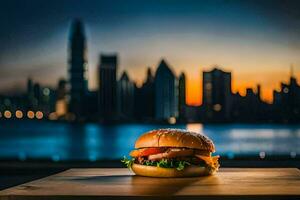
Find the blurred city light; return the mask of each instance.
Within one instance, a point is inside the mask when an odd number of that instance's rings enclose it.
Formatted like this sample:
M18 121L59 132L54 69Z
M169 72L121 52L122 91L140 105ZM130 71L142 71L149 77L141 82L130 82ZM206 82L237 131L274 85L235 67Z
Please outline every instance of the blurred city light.
M53 113L50 113L48 117L50 121L51 120L57 120L57 116L55 112L51 112Z
M222 107L220 104L215 104L213 107L214 110L218 112L221 111Z
M4 117L8 119L10 119L12 117L12 113L10 111L6 110L5 112L4 110Z
M264 152L260 152L259 155L260 158L263 159L266 157L266 153Z
M288 93L289 91L289 90L286 86L283 90L284 93Z
M169 124L175 124L176 122L176 118L174 117L170 117L168 121L169 121Z
M29 111L27 112L27 116L29 119L33 119L34 117L34 112L33 111Z
M64 99L62 100L58 100L56 103L56 115L59 116L64 116L67 112L67 105L68 107L66 100Z
M41 111L37 111L35 114L36 118L38 119L42 119L43 117L43 113Z
M186 129L192 132L201 132L202 134L203 128L203 124L199 123L190 123L192 124L187 124Z
M43 93L45 96L49 96L50 92L50 89L49 88L45 88L43 89Z
M16 118L21 119L19 118L23 118L23 112L21 110L17 110L15 113Z

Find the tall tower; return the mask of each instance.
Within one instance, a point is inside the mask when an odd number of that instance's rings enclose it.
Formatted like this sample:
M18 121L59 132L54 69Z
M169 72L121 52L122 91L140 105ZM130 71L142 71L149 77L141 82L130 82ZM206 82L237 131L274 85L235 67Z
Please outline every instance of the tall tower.
M86 51L86 44L83 25L80 20L74 20L72 24L71 31L70 39L69 54L69 64L70 66L69 71L70 81L69 79L70 87L70 100L69 109L71 113L75 114L75 116L80 118L85 114L84 110L85 106L85 96L87 92L87 78L86 74L87 72Z
M117 73L117 55L100 55L99 74L99 104L100 118L104 120L115 120L117 117L117 77L116 79Z
M178 104L179 112L179 116L180 118L184 118L186 102L186 81L185 74L182 72L179 77L179 87L178 85L179 91L178 89L179 95Z
M214 120L227 120L230 118L231 102L231 94L232 96L231 87L231 72L225 72L215 67L212 71L203 72L203 105L206 112L206 118Z
M155 87L155 118L158 120L166 120L178 116L178 96L177 79L175 75L171 70L170 68L164 60L162 60L159 65L156 72L155 77L155 83L154 81Z

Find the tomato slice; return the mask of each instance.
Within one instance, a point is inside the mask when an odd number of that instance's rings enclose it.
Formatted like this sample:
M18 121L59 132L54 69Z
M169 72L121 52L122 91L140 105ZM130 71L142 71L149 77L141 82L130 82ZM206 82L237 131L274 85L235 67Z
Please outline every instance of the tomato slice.
M130 156L134 157L138 157L151 155L161 153L166 151L166 148L152 147L150 148L145 148L131 151L130 154Z
M140 156L146 156L156 154L161 153L165 151L165 148L147 148L143 149L140 153Z

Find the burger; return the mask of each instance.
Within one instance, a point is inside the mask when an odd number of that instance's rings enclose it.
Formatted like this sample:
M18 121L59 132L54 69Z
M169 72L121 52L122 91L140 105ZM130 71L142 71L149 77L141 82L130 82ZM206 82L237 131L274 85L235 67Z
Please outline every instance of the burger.
M152 177L187 177L211 175L217 171L219 167L218 160L219 156L211 156L216 151L213 142L207 137L201 134L180 129L159 129L157 130L153 130L145 133L138 138L135 143L135 149L130 152L130 158L129 159L125 157L122 161L125 165L133 171L136 175Z

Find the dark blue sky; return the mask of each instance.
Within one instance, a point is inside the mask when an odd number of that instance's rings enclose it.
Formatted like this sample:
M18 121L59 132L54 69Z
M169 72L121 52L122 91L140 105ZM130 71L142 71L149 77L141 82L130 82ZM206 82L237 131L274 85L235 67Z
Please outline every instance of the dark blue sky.
M257 82L265 86L266 98L270 98L270 91L278 85L279 81L286 80L291 62L297 67L300 63L300 1L282 1L276 0L250 1L226 0L196 1L163 0L159 1L123 0L106 1L92 0L65 0L43 1L33 0L27 1L9 0L2 0L0 10L0 42L1 46L0 57L0 90L10 90L14 88L22 88L28 76L44 84L55 85L58 77L67 77L67 52L70 24L73 18L81 18L86 28L90 82L90 88L95 88L97 84L95 73L100 52L118 52L120 59L120 70L128 70L132 78L140 82L143 78L147 66L155 68L162 57L166 58L177 73L184 70L189 77L188 88L188 98L195 100L191 103L198 103L199 93L200 72L216 64L220 65L226 69L234 71L234 90L242 91L247 87L254 87Z

